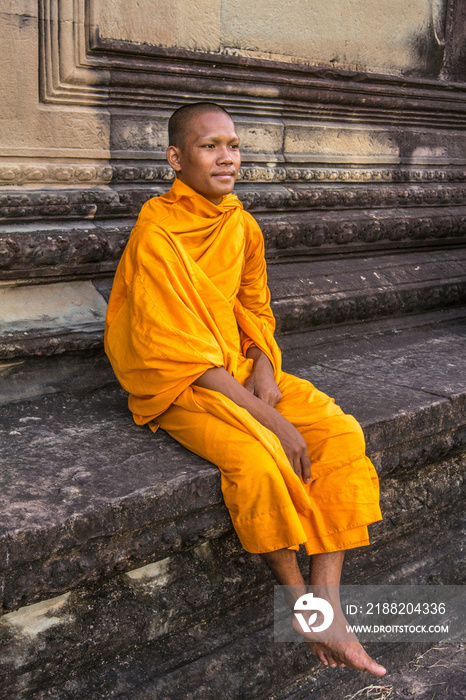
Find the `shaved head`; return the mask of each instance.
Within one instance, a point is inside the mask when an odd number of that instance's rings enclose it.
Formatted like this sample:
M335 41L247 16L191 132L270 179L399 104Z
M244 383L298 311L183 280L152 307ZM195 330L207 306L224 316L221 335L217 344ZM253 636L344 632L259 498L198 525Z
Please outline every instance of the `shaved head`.
M225 109L214 103L202 102L184 106L175 111L169 121L169 130L170 144L167 149L167 161L175 172L176 178L196 192L218 206L224 195L232 192L238 174L241 161L238 136L232 118Z
M205 102L196 103L185 105L177 109L170 117L168 126L169 142L169 146L175 146L179 148L183 148L185 143L186 136L190 129L190 125L193 119L201 115L208 113L222 113L231 118L227 110L215 103Z

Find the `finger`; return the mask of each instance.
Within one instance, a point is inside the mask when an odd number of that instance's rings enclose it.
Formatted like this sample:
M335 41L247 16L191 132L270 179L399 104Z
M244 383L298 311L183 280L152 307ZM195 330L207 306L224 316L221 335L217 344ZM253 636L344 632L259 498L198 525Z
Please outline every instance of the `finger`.
M302 472L302 476L303 480L306 484L310 482L311 474L311 466L310 462L309 457L306 450L301 459Z
M290 465L297 476L300 477L301 475L301 464L299 458L296 458L293 452L287 452L285 449L285 453Z
M301 460L299 456L296 456L292 465L294 470L298 477L301 477L302 470L301 465Z

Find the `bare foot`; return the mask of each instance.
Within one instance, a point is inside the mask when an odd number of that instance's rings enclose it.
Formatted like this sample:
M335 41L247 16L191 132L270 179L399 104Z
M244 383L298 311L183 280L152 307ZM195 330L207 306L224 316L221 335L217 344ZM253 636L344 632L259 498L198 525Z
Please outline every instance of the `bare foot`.
M371 658L366 652L353 633L346 630L347 621L341 611L335 614L335 618L332 624L332 634L327 630L324 641L318 641L318 635L311 632L304 632L295 616L293 616L292 623L294 630L306 638L311 651L315 654L324 665L334 668L347 666L354 669L366 671L376 676L384 676L387 670Z

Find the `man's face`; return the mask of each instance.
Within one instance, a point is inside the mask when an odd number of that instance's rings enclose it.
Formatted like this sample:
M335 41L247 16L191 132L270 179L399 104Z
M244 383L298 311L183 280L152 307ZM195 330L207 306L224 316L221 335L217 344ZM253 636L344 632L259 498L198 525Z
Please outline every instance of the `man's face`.
M207 112L194 117L190 120L183 147L170 146L167 151L167 158L180 180L210 201L217 205L221 202L222 197L232 191L237 177L241 159L239 149L239 141L233 122L229 116L221 112Z

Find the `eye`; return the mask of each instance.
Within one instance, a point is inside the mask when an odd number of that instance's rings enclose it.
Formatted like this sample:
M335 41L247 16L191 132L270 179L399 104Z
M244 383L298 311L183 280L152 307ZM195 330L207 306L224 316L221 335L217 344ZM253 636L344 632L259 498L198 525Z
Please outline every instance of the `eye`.
M231 144L230 148L237 150L239 149L239 144Z

